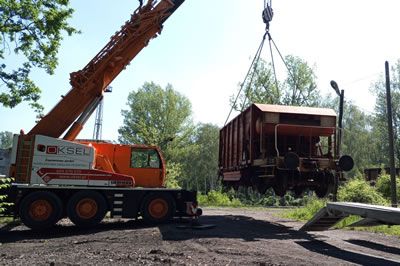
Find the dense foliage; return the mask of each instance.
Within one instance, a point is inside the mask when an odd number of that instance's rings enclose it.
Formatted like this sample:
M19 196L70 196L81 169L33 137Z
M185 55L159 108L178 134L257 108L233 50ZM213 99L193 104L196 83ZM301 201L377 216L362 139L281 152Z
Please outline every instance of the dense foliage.
M69 0L42 0L38 1L28 0L0 0L0 83L3 89L0 92L0 103L6 107L14 107L22 101L28 101L36 110L41 111L41 106L37 103L40 96L40 90L30 77L31 70L35 68L39 68L43 69L48 73L52 75L57 65L57 53L63 38L63 33L72 34L77 33L77 30L69 25L66 21L73 15L73 10L69 6ZM10 62L9 66L4 62Z
M154 83L146 83L136 91L131 92L128 97L128 110L123 110L124 124L119 130L119 142L127 144L139 144L156 145L160 147L166 159L168 172L167 185L171 187L178 186L177 179L181 175L182 167L179 162L181 157L187 157L191 146L193 134L195 130L191 118L191 104L187 98L176 91L169 85L164 89L160 86Z
M389 166L389 160L388 153L389 147L387 125L387 114L386 91L385 78L383 76L372 86L371 91L376 95L375 112L373 118L373 134L379 141L370 146L371 150L381 155L376 159L378 164ZM392 114L394 135L396 162L397 166L400 161L400 141L399 137L400 129L400 59L391 67L390 71L392 104Z
M3 131L1 132L0 133L0 148L3 149L11 148L13 140L13 134L11 132L7 131Z
M391 178L389 174L383 174L381 175L380 175L375 185L377 191L388 201L392 200L391 199ZM400 179L398 176L396 179L396 187L397 197L399 201L400 199Z
M378 192L376 188L371 186L370 184L360 177L361 178L355 178L349 181L343 186L339 188L338 195L338 200L348 202L357 202L362 203L373 204L384 205L388 203L383 196L383 195Z
M326 205L326 200L319 199L315 198L314 198L310 200L301 208L296 208L285 213L285 216L289 218L298 220L302 221L306 221L310 219L322 208Z
M251 188L240 187L237 191L232 189L228 191L220 190L212 190L205 194L200 193L198 197L200 206L213 206L236 207L240 207L244 206L249 207L269 207L292 206L302 206L313 199L315 198L311 193L301 198L294 197L291 193L287 193L284 197L277 197L274 193L272 189L267 190L265 194L261 194Z
M5 191L10 185L10 184L12 180L9 178L0 178L0 215L3 214L7 207L12 205L11 203L7 202L7 197Z
M227 193L221 192L212 190L214 191L211 191L207 194L200 194L198 195L198 199L200 206L213 206L232 207L239 207L243 206L243 205L240 200L234 197L230 197Z
M318 106L320 99L320 94L316 84L316 77L312 68L307 63L307 62L298 57L289 55L285 59L287 65L289 70L286 79L282 82L275 80L275 78L272 65L267 63L261 59L254 67L251 71L248 77L241 86L243 85L243 90L238 96L237 102L235 97L231 97L231 104L235 110L243 110L252 103L279 104L287 105L310 106Z
M194 189L198 191L206 192L220 188L220 183L218 180L218 158L219 136L219 127L212 124L204 124L200 123L196 127L191 144L186 148L190 151L184 156L177 158L182 166L182 175L180 181L183 187L187 189Z
M145 83L142 87L137 90L130 93L128 99L128 109L121 112L124 118L124 124L119 130L119 141L123 143L155 145L159 146L162 150L167 163L167 175L166 186L171 188L182 187L189 189L194 189L205 192L211 189L219 187L217 180L217 172L219 129L217 126L210 124L202 124L194 125L191 118L192 111L190 102L187 98L179 93L169 84L165 89L154 83Z

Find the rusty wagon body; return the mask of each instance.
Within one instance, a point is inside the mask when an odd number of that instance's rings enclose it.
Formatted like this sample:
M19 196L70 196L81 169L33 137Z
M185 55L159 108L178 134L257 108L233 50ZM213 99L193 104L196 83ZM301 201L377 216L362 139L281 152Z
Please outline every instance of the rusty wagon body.
M272 186L276 195L283 196L289 189L299 195L306 189L314 190L319 197L323 197L334 191L343 172L350 170L353 166L353 161L350 156L339 157L336 153L336 114L332 109L261 104L253 104L223 127L220 131L219 158L219 173L224 184L236 188L240 186L252 186L262 193Z

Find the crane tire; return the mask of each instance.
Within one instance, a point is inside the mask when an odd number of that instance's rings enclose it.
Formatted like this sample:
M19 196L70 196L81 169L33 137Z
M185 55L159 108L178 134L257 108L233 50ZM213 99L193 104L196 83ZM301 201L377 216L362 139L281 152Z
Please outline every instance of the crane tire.
M80 227L87 227L94 226L101 222L105 215L107 211L107 204L106 200L103 195L98 192L89 190L81 190L72 195L68 202L67 207L67 213L70 220L76 225Z
M57 222L61 219L63 211L63 207L62 203L60 199L57 195L52 192L46 191L37 191L29 194L22 199L19 206L19 215L23 224L30 228L34 230L44 230L54 226Z
M155 192L156 193L151 193L145 196L141 205L141 214L144 220L149 223L154 224L164 223L173 218L175 211L175 202L171 195L167 193Z

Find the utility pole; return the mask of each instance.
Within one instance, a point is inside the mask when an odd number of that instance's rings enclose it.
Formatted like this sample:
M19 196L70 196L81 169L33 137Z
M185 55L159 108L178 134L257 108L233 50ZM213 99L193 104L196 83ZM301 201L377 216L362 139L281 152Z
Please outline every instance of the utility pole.
M386 89L387 105L387 114L389 145L390 170L391 182L391 201L392 207L397 207L396 179L395 159L394 152L394 136L393 131L392 112L391 91L390 87L390 83L389 64L387 60L385 63Z

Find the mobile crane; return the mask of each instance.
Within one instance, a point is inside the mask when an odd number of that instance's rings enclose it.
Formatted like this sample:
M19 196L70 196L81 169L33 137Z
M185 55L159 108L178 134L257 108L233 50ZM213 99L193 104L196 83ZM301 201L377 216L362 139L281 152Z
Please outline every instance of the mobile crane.
M163 222L175 216L201 216L201 210L197 208L196 192L179 189L168 189L164 187L166 168L162 154L158 147L142 145L123 145L104 142L80 141L76 139L84 124L96 108L108 86L129 63L151 40L161 33L162 25L185 0L149 0L146 4L137 8L131 17L94 58L81 70L70 74L71 89L48 114L41 119L27 134L14 135L13 145L10 157L9 177L15 178L9 194L14 203L13 212L24 224L33 229L43 229L53 226L63 217L68 217L76 226L88 227L99 223L109 210L111 217L134 218L141 216L147 221L154 223Z

